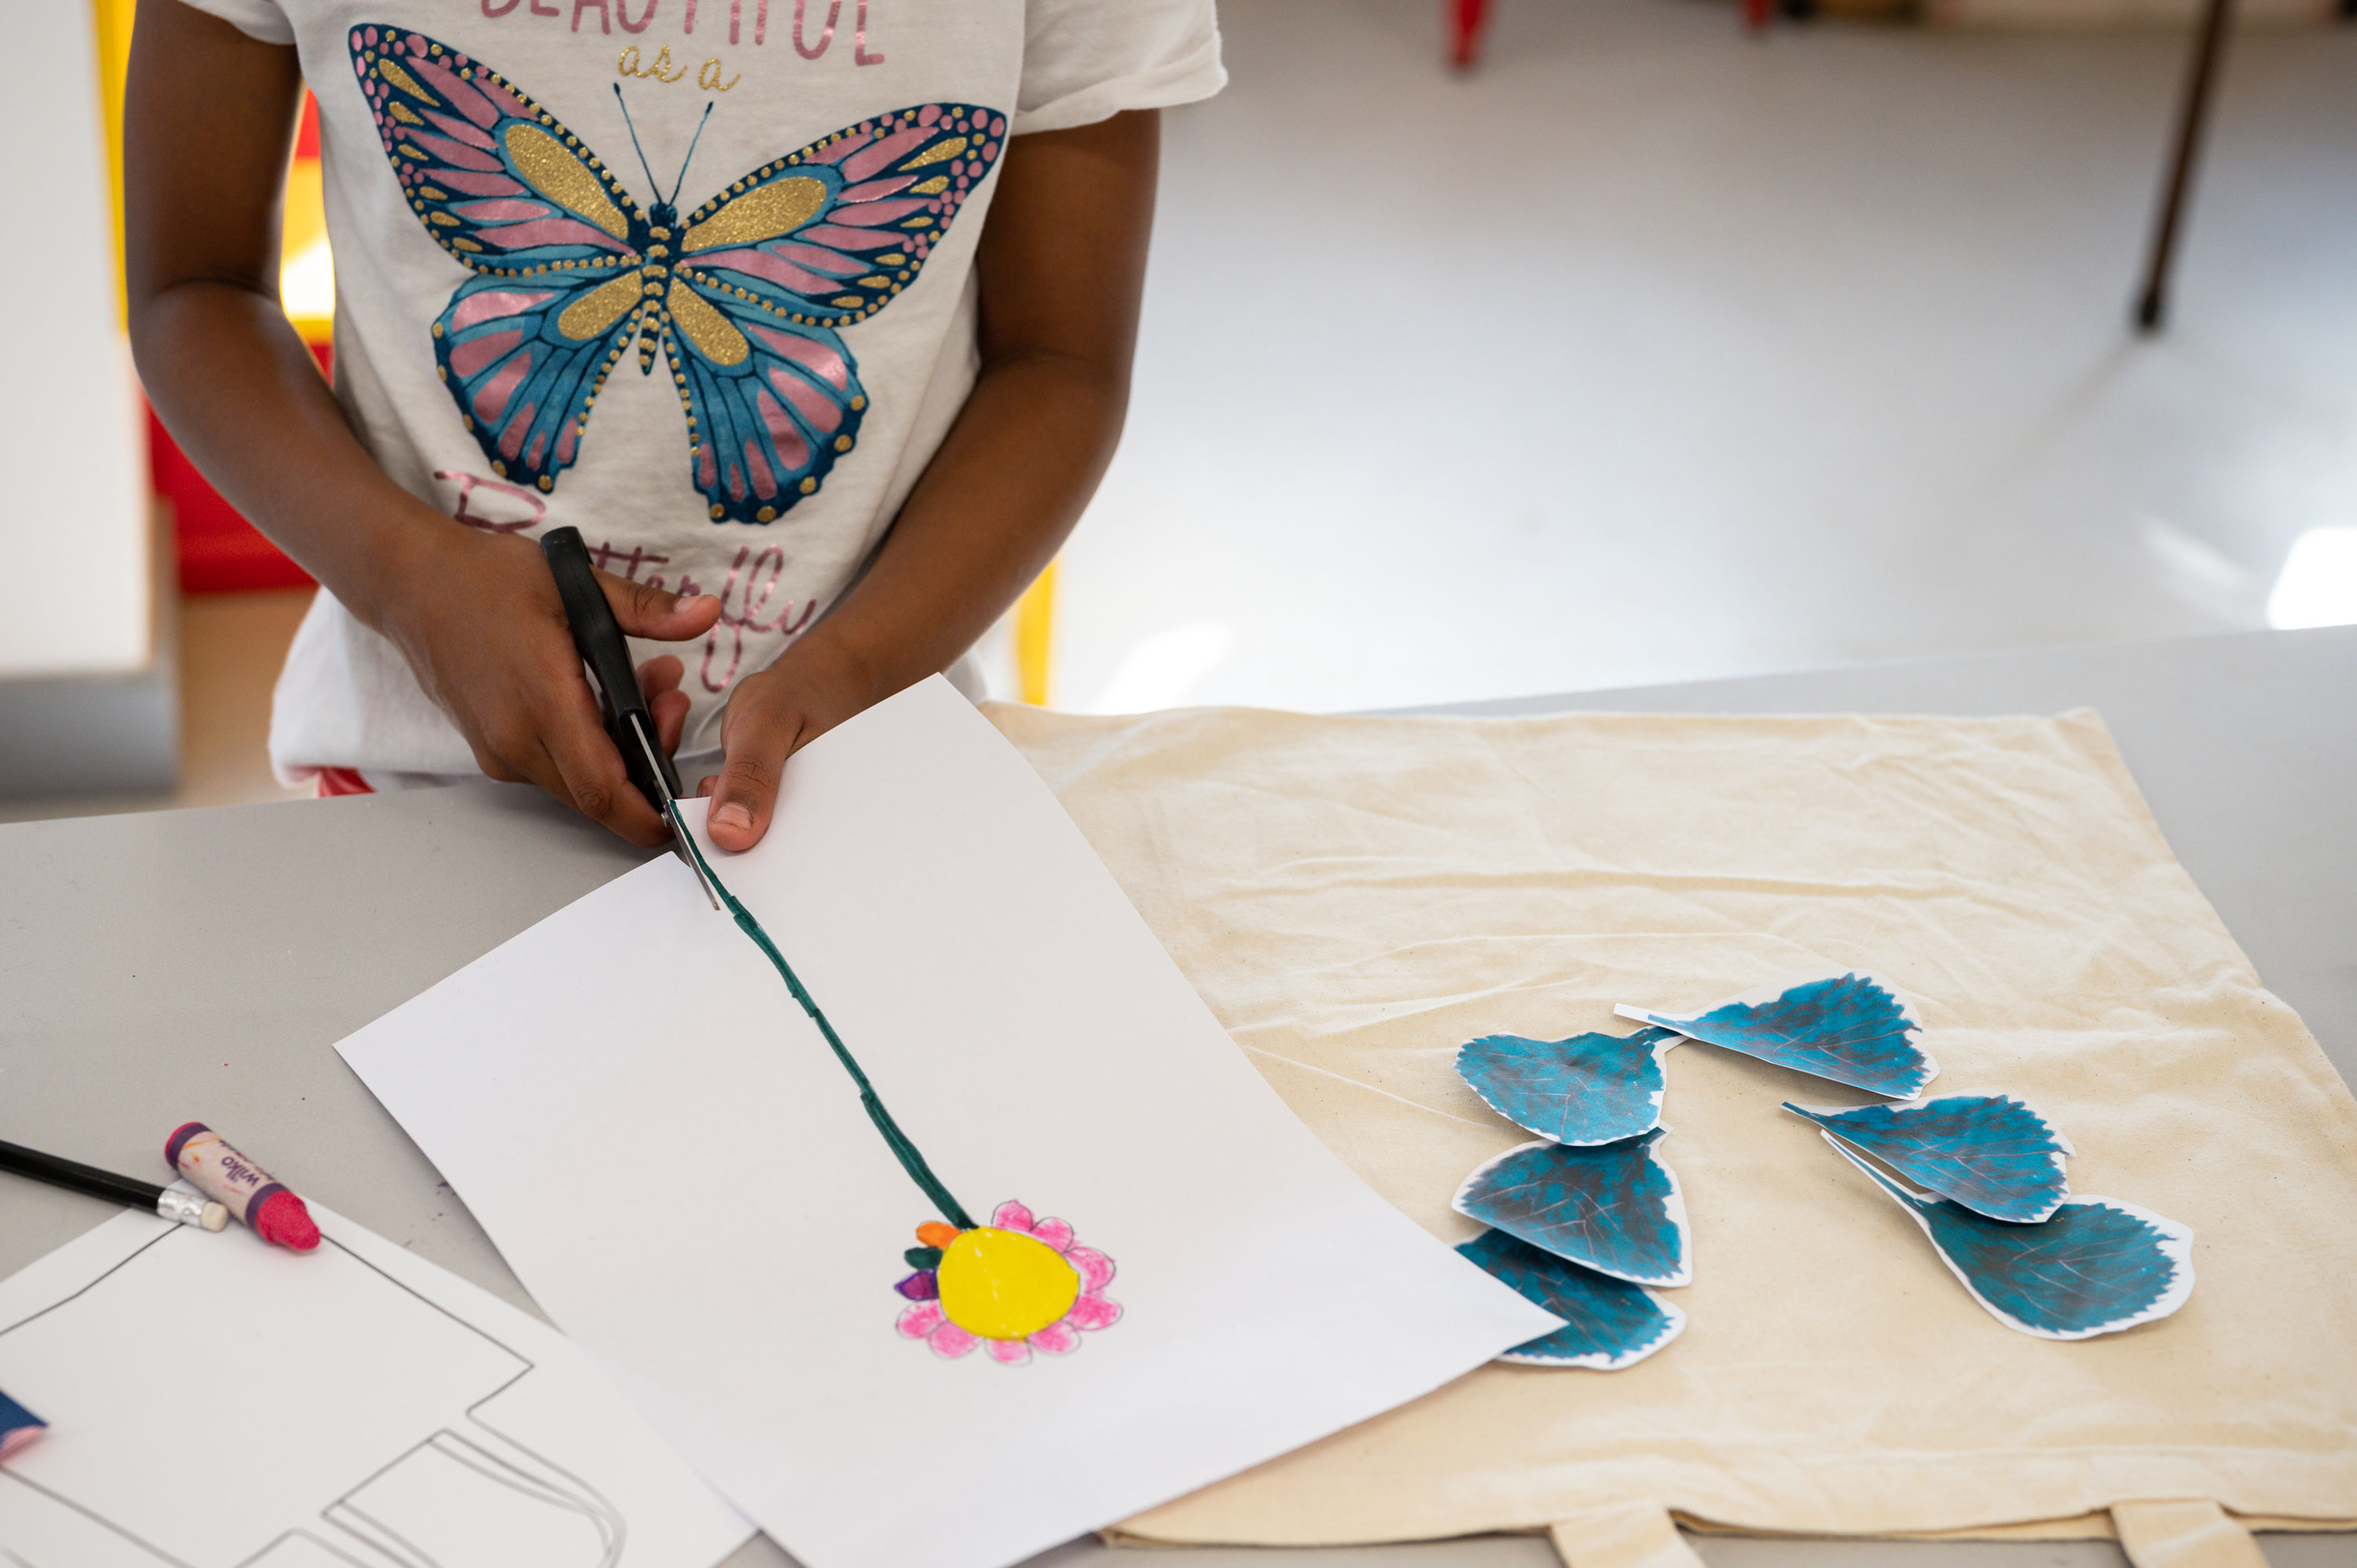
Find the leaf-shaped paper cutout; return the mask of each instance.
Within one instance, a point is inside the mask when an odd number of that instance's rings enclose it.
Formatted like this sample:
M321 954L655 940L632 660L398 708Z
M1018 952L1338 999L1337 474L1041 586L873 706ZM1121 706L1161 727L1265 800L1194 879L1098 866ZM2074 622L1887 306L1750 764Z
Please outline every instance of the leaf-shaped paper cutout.
M1615 1008L1619 1015L1769 1062L1900 1100L1913 1098L1938 1072L1937 1063L1912 1043L1921 1026L1910 1006L1890 988L1867 972L1846 971L1757 988L1690 1015L1674 1016L1624 1004Z
M2063 1160L2073 1151L2066 1139L2027 1102L2003 1095L1953 1095L1919 1102L1845 1110L1786 1103L1784 1108L1819 1125L1921 1187L1998 1220L2033 1224L2053 1215L2069 1193Z
M1588 1032L1557 1041L1543 1041L1512 1035L1488 1035L1461 1047L1456 1062L1461 1078L1497 1112L1539 1136L1567 1145L1595 1145L1636 1136L1659 1125L1665 1082L1663 1057L1683 1037L1672 1030L1648 1027L1627 1036Z
M1611 1370L1622 1369L1656 1352L1684 1331L1686 1316L1646 1288L1586 1269L1494 1229L1456 1248L1458 1251L1531 1301L1565 1320L1566 1326L1517 1346L1497 1359L1514 1363Z
M2184 1304L2194 1284L2190 1228L2123 1200L2088 1196L2068 1197L2044 1222L2019 1225L1990 1219L1957 1203L1912 1193L1880 1173L1826 1132L1826 1142L1909 1211L1976 1302L2008 1326L2039 1337L2072 1341L2126 1329L2169 1316Z
M1544 1141L1517 1146L1479 1167L1467 1177L1451 1203L1455 1210L1574 1262L1634 1283L1668 1286L1686 1285L1692 1278L1683 1200L1676 1177L1653 1147L1667 1130L1661 1127L1640 1137L1599 1146L1568 1146Z

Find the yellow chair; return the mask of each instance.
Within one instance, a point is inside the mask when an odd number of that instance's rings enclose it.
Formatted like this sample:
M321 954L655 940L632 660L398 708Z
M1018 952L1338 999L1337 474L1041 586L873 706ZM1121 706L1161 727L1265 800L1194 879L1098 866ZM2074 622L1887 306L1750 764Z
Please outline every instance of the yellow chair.
M1052 560L1018 600L1014 609L1016 658L1021 700L1028 704L1045 706L1049 702L1056 564Z

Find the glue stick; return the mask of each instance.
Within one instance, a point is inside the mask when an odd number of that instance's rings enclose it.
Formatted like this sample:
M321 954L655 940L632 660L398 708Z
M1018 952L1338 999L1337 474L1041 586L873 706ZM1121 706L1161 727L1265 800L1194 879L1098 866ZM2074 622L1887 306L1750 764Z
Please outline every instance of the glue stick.
M191 1122L176 1130L166 1144L166 1157L190 1183L226 1207L231 1215L264 1240L297 1251L309 1251L317 1246L321 1235L300 1198L199 1122Z

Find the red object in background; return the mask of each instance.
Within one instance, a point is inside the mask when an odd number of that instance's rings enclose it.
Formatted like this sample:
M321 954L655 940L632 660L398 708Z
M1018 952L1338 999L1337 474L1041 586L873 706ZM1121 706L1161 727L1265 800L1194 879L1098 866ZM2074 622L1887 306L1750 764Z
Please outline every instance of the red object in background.
M1489 0L1448 0L1451 37L1451 60L1458 69L1469 69L1475 63L1480 35L1489 9Z
M318 113L315 97L307 90L304 97L294 156L297 158L317 159L320 156Z
M186 595L313 585L314 580L231 507L178 447L151 408L147 415L153 492L172 503L178 551L179 589ZM325 372L332 366L332 349L327 345L311 346Z

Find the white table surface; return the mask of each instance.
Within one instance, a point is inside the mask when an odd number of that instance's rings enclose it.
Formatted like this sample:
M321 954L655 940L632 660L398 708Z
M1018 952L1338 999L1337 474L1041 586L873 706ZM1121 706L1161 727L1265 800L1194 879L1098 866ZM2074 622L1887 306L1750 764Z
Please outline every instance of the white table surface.
M0 825L0 1136L126 1172L160 1174L164 1135L192 1117L229 1130L299 1190L521 1305L532 1305L464 1207L332 1051L334 1042L643 857L524 787L484 785L396 795ZM1499 714L1559 711L2050 713L2086 705L2102 712L2172 845L2271 987L2302 1014L2346 1079L2357 1074L2357 628L2032 650L1725 682L1458 705L1443 711ZM2125 1561L2112 1545L1784 1541L1711 1537L1697 1547L1715 1568L2114 1568ZM1557 1559L1539 1539L1503 1537L1408 1546L1307 1551L1205 1550L1151 1560L1192 1568L1543 1568ZM107 1205L16 1179L0 1180L0 1274L13 1271L107 1218ZM2357 1537L2268 1536L2264 1546L2276 1568L2357 1568ZM1032 1568L1108 1568L1113 1550L1081 1541L1037 1560ZM778 1568L791 1560L757 1539L727 1568Z

